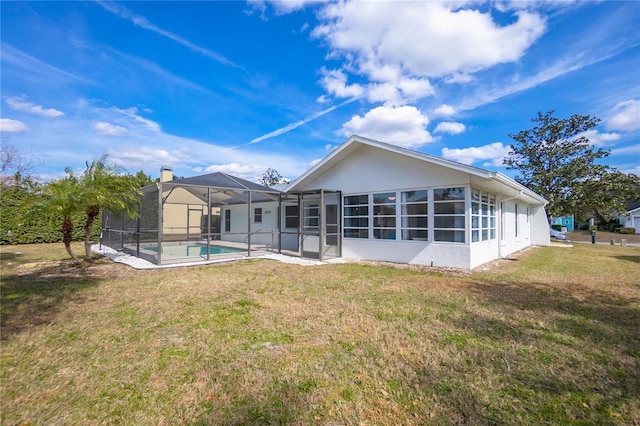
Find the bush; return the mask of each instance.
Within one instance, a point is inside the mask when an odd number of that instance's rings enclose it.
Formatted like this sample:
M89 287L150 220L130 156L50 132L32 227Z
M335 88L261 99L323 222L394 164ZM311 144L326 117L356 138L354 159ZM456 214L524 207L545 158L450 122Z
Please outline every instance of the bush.
M636 232L635 228L631 227L620 227L618 231L619 233L624 234L635 234Z
M558 231L562 231L562 225L558 224L553 224L552 223L551 228Z

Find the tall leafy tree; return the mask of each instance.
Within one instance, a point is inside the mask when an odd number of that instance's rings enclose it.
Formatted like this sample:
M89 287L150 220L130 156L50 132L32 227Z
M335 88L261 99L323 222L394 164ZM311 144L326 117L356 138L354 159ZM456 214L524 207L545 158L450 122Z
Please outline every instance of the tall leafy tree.
M260 183L265 186L271 187L282 182L282 177L278 171L269 167L263 174L259 180Z
M553 116L554 110L539 114L531 121L537 124L533 128L509 135L514 141L508 154L503 161L509 168L516 170L520 173L515 180L542 195L549 201L546 212L550 216L559 216L583 211L592 203L590 199L598 185L611 181L610 173L614 170L607 166L596 163L596 160L609 156L611 152L591 145L585 133L596 127L600 120L592 116L575 114L568 118L557 118ZM611 206L617 196L614 191L607 194L600 194L599 204Z

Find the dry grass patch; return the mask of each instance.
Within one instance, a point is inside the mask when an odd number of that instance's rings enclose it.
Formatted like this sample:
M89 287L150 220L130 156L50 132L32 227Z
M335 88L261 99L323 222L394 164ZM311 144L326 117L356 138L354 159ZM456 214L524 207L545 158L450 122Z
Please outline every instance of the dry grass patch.
M548 248L529 251L519 258L483 272L467 274L432 273L387 265L329 265L309 267L254 260L222 265L140 272L105 261L83 271L59 261L64 251L50 246L2 247L2 339L1 408L3 424L425 424L570 423L597 424L632 424L640 422L640 248L584 245L570 249Z

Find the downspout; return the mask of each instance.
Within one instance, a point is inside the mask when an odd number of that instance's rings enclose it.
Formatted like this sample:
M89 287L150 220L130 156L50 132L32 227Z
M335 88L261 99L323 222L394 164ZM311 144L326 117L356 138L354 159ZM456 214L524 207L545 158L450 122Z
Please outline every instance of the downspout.
M501 222L499 227L498 252L498 258L502 258L502 239L503 237L502 232L503 226L502 219L503 215L502 204L503 202L512 200L517 198L523 195L523 190L519 190L519 193L511 197L506 198L500 200L501 205L500 214L500 222Z

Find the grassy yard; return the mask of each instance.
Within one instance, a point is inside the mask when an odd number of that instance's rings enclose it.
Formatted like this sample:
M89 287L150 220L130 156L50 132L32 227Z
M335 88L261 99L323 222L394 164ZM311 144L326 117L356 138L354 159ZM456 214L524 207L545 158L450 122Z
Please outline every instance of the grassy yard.
M532 250L479 273L454 273L386 265L340 264L307 267L256 260L210 266L140 272L105 260L81 271L65 261L62 245L0 246L2 273L0 407L2 424L137 424L249 424L391 425L398 424L640 424L640 248L579 244L572 248L552 247Z

